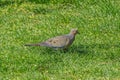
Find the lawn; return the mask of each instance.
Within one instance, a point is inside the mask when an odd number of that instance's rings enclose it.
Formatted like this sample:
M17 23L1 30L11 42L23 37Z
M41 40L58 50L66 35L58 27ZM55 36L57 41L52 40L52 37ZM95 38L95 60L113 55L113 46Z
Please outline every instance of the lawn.
M0 3L0 80L120 80L120 0L23 0L1 0ZM24 44L31 43L36 43L41 42L55 36L66 34L68 34L72 28L78 28L80 34L76 36L76 39L67 52L52 50L54 49L43 47L34 47L24 46Z

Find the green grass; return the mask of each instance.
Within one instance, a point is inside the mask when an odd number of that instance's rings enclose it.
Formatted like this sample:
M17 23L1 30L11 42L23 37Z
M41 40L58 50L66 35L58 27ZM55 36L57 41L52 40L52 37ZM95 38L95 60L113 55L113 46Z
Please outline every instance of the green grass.
M23 0L25 1L19 0L20 1L12 0L1 0L0 3L0 80L120 80L120 5L120 1L118 0L61 0ZM55 36L69 33L71 28L79 28L80 35L76 35L76 40L67 52L55 51L51 49L43 47L27 47L23 44L30 43L35 43L43 41L47 39Z

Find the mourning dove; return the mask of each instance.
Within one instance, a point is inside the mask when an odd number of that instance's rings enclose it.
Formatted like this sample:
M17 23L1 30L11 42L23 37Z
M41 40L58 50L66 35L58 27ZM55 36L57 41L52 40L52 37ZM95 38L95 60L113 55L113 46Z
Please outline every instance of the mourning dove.
M61 48L62 49L66 49L74 42L76 34L79 33L77 29L71 29L70 33L65 35L59 36L54 37L47 40L43 42L35 44L27 44L24 46L44 46L53 48L57 49Z

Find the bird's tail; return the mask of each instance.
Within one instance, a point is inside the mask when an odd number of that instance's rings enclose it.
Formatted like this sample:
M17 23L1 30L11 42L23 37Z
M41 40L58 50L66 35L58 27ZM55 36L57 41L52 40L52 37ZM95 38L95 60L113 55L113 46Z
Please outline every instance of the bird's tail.
M25 44L25 46L44 46L51 47L48 43L42 42L42 43L30 44Z
M25 44L25 46L41 46L41 44Z

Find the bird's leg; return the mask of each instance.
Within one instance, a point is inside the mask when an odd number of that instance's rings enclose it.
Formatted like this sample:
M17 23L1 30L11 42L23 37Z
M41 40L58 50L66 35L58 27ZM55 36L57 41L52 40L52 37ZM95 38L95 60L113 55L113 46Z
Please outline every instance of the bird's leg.
M68 48L64 48L63 50L64 52L68 51Z

